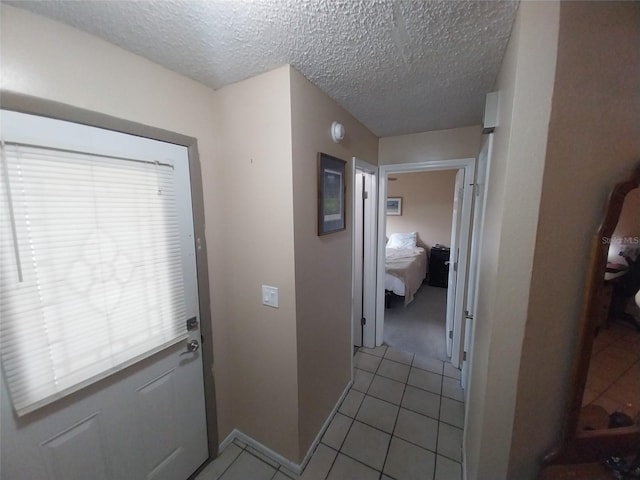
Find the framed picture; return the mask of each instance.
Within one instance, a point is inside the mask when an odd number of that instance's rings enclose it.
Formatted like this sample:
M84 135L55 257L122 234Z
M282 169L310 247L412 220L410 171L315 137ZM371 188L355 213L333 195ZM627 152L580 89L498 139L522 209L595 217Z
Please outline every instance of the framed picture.
M402 197L388 197L387 200L386 207L387 211L387 215L402 215Z
M323 153L318 153L318 235L321 236L346 229L346 208L345 199L346 189L345 172L346 162Z

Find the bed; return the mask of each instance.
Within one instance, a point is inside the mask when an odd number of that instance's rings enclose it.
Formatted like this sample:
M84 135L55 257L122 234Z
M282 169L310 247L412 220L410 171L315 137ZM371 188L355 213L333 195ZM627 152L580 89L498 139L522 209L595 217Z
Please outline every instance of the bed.
M425 249L416 245L416 234L414 232L406 234L392 234L387 242L385 260L385 291L392 292L397 295L404 297L404 306L408 305L414 298L415 293L417 292L426 276L427 270L427 255Z

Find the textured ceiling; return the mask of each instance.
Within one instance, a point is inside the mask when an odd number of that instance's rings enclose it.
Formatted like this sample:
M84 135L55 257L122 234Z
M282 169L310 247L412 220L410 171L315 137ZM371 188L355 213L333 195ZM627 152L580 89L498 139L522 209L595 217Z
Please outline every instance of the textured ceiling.
M518 4L514 1L340 0L253 0L53 1L10 1L6 2L79 28L209 86L215 89L289 63L350 112L379 137L480 124L485 94L491 90L502 59Z

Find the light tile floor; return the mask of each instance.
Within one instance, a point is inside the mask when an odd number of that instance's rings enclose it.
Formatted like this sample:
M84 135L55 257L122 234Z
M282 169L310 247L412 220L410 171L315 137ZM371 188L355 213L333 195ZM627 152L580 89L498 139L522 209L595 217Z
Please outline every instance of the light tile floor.
M583 400L583 406L590 404L599 405L610 414L616 411L624 412L637 422L640 418L640 332L628 324L613 322L608 327L600 330L593 343L593 348Z
M462 480L462 443L464 416L463 391L460 385L460 371L439 360L421 357L383 347L374 349L360 349L355 356L354 383L326 431L302 475L296 475L242 442L234 442L213 462L200 473L197 480L386 480Z

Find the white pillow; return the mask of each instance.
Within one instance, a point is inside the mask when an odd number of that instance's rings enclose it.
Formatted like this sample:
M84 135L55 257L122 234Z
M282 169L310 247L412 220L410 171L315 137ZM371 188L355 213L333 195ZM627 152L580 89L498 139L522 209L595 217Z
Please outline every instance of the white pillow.
M408 249L416 247L417 235L415 231L410 233L395 233L391 234L388 241L386 246L389 248L399 248Z

